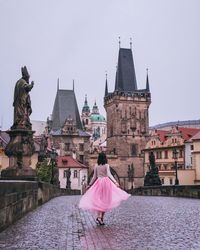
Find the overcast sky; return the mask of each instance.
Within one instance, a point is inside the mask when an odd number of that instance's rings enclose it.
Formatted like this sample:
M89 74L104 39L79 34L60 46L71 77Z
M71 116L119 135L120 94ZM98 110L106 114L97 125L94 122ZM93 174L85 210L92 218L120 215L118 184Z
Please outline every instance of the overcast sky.
M31 116L31 120L45 120L52 112L57 86L57 78L60 77L60 89L72 89L72 81L75 80L75 91L80 113L84 102L84 95L88 94L88 101L91 108L96 98L101 113L105 115L105 111L103 107L103 99L105 87L105 72L108 71L108 88L110 92L114 89L115 74L119 48L118 43L118 37L121 36L121 47L130 48L129 40L132 36L133 46L133 52L138 88L144 88L146 79L146 68L149 67L149 78L152 97L152 103L149 111L150 125L171 121L196 119L200 119L199 103L200 83L200 0L194 0L70 0L0 0L0 124L3 124L3 129L9 129L13 121L13 94L15 83L21 76L21 66L26 65L35 84L34 88L30 91L33 112Z

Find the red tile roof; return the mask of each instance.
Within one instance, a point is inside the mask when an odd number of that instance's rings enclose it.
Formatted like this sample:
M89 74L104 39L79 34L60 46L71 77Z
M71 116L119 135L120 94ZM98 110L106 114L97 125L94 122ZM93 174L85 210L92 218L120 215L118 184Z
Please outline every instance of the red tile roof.
M57 163L59 168L88 168L88 167L81 163L77 160L75 159L71 156L57 156Z
M186 141L193 137L195 135L200 131L200 129L192 128L190 128L178 127L178 131L182 134L182 139L183 137L184 141ZM171 132L171 131L160 130L156 130L157 133L159 137L161 142L167 141L166 140L168 136Z
M166 136L168 132L168 131L161 130L157 130L157 133L159 137L161 142L164 142L166 140L167 136Z
M200 129L190 128L179 127L178 129L181 133L184 140L188 140L195 135L200 131Z
M194 135L191 139L192 140L199 140L200 138L200 131Z

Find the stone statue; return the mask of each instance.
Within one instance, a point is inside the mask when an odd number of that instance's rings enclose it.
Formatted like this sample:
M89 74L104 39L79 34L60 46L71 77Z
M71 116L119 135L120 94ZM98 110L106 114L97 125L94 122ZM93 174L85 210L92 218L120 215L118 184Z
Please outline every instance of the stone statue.
M134 175L134 170L133 163L130 165L128 165L128 180L129 182L133 181Z
M149 170L146 174L145 178L144 179L144 186L149 186L162 185L159 175L159 172L157 167L155 163L155 157L153 152L150 152L149 156L149 160L150 166Z
M155 161L155 157L153 152L150 152L149 157L150 168L152 169L156 168Z
M44 133L41 137L40 145L40 149L38 157L38 161L40 162L44 160L47 156L47 149L48 145L47 136L45 136Z
M29 116L31 115L32 111L30 98L29 93L33 87L34 86L34 82L32 81L29 85L29 80L30 76L26 67L27 66L25 66L21 68L22 76L22 78L18 80L15 86L14 95L14 100L13 104L14 108L14 122L12 128L13 129L32 129Z
M33 87L34 83L29 84L29 79L30 77L28 72L26 66L21 68L22 78L18 80L15 86L13 106L14 106L14 119L13 124L10 130L6 131L10 135L10 140L5 149L5 153L9 158L9 166L1 172L1 178L15 179L24 180L36 180L36 171L31 166L31 156L35 153L35 148L34 144L32 127L29 116L32 113L31 104L29 93Z

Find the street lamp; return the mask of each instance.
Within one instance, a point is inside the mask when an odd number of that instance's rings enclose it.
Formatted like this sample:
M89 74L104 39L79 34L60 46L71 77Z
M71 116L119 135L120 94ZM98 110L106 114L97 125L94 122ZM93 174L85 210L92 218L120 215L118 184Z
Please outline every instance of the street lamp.
M173 158L175 162L175 165L174 165L176 173L175 171L176 174L175 183L175 185L179 185L179 182L177 174L177 166L178 152L176 148L174 148L173 151Z

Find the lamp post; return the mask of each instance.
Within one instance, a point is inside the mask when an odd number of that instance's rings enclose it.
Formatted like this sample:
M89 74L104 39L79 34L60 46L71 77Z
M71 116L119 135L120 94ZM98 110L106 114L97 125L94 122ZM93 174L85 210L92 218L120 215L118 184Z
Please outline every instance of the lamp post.
M57 169L56 168L56 159L57 153L55 148L52 148L52 151L50 152L51 168L51 184L58 185L59 185L58 182L59 184L58 176L55 175L58 175L57 171L59 170Z
M173 158L175 162L173 163L175 163L174 168L175 166L175 172L176 170L175 174L176 172L175 185L179 185L179 182L177 172L177 166L178 152L176 148L174 148L173 151Z

